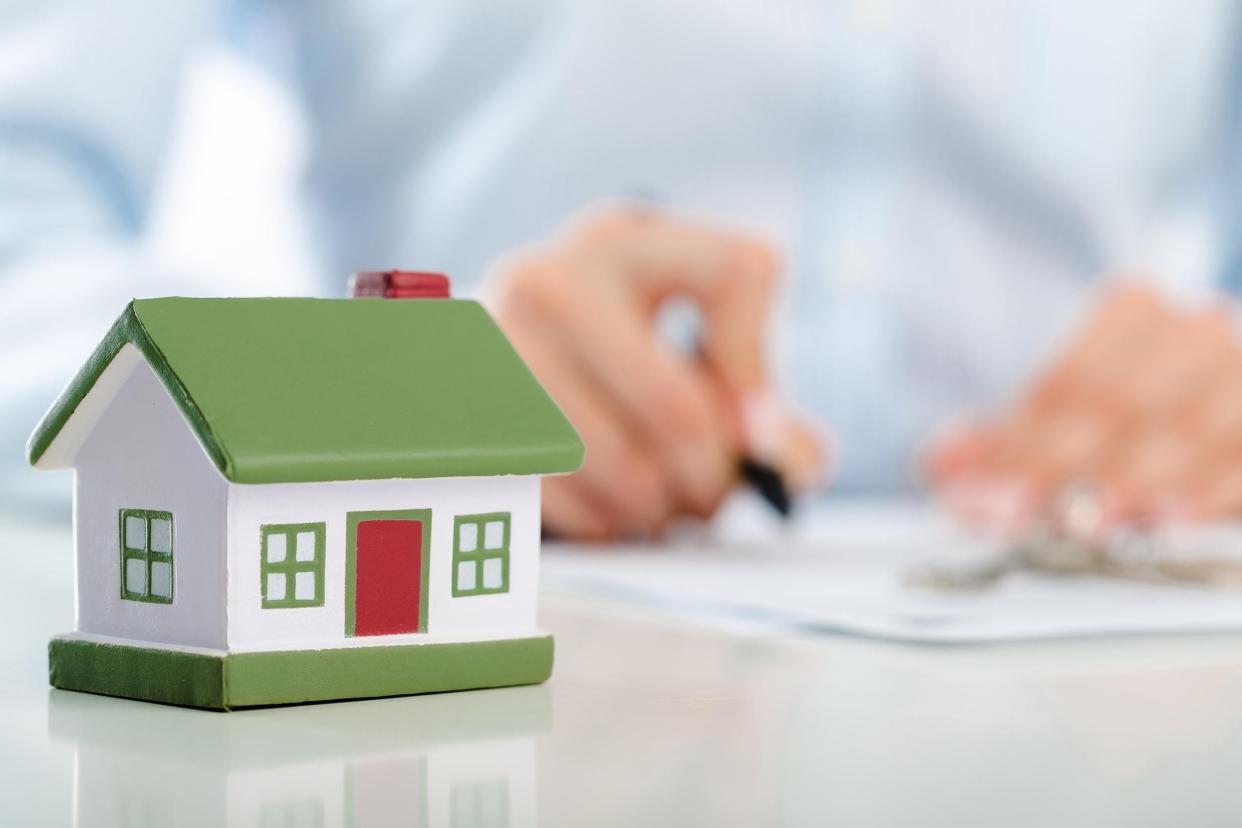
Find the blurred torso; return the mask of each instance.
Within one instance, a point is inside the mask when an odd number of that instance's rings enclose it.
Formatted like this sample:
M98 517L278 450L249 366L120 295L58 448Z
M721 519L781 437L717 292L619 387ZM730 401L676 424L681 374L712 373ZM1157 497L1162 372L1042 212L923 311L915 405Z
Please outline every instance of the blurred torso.
M567 214L602 199L640 195L767 232L787 250L790 281L776 336L782 374L795 395L830 421L842 440L844 489L908 486L909 455L924 431L955 410L994 404L1026 378L1086 297L1091 281L1126 264L1146 265L1170 282L1197 286L1216 277L1230 251L1219 191L1234 125L1226 102L1234 80L1236 9L1217 1L1123 3L863 0L852 2L599 2L527 2L498 15L464 7L441 25L446 44L435 78L469 77L466 97L442 95L445 112L421 111L424 151L399 200L403 221L390 236L370 239L369 259L442 267L470 280L498 253L547 236ZM499 61L485 46L507 42Z

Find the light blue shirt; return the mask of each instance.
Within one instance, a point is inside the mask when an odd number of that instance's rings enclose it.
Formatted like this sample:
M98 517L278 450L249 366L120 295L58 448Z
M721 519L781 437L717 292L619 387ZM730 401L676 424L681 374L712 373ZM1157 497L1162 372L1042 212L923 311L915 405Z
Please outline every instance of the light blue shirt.
M786 250L789 273L773 340L782 383L801 403L831 423L842 449L839 491L908 488L912 456L926 432L954 412L996 405L1028 376L1085 303L1092 281L1125 264L1143 265L1189 293L1238 275L1238 164L1242 18L1238 4L1214 0L1044 0L851 1L595 0L264 2L48 2L0 4L0 448L5 502L18 504L42 482L19 466L19 449L39 414L130 296L212 291L207 284L165 267L144 244L189 55L200 44L222 37L278 74L303 108L308 152L303 189L326 296L339 294L342 275L384 265L446 270L468 288L499 254L547 237L566 215L603 199L655 193L672 206L766 232ZM243 135L248 123L212 125Z

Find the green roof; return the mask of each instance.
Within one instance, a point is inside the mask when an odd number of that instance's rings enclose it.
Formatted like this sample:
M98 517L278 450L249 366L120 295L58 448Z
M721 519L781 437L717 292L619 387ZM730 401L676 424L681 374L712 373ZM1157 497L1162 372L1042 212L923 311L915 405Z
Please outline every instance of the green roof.
M240 299L164 298L132 301L98 348L37 427L27 448L32 465L44 454L113 358L127 342L135 346L158 375L219 470L229 481L259 483L571 472L582 463L582 441L485 310L477 302L459 300L320 299L290 298Z

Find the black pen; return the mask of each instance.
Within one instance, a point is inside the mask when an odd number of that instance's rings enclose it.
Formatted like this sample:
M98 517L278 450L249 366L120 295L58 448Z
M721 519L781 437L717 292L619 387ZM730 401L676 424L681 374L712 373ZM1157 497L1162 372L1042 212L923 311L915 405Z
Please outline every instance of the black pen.
M787 486L782 475L775 467L744 455L739 461L739 471L742 479L752 486L763 499L784 519L790 518L792 509L792 503Z
M791 516L793 503L785 479L777 467L744 452L737 460L738 474L744 482L751 486L762 499L783 519L787 519ZM700 362L711 370L712 366L700 339L696 339L695 354ZM755 426L745 418L744 431Z
M792 511L792 501L788 487L781 473L775 466L751 456L744 454L737 460L739 476L760 495L782 519L788 519ZM630 208L638 215L649 215L667 200L647 190L638 190L631 197L633 201ZM694 336L689 340L695 344L692 352L700 362L712 368L702 344L701 338Z

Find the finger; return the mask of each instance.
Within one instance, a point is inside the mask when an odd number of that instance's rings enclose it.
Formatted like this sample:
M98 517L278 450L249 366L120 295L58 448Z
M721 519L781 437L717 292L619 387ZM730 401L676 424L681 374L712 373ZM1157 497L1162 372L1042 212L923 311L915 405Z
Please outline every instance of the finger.
M1242 357L1231 366L1222 369L1214 382L1215 388L1211 393L1205 395L1200 406L1195 410L1187 412L1186 420L1196 438L1205 444L1220 445L1232 442L1236 435L1242 434Z
M1242 423L1242 356L1238 351L1227 315L1221 310L1181 314L1161 350L1134 379L1128 390L1134 397L1129 407L1138 421L1130 439L1116 447L1116 455L1107 471L1121 496L1125 510L1135 516L1149 518L1179 517L1187 506L1192 489L1202 488L1203 478L1214 472L1217 456L1227 456Z
M1019 478L972 473L951 479L938 490L942 503L960 520L971 525L1012 537L1030 526L1037 515L1037 503L1031 487Z
M1186 474L1187 480L1179 489L1175 504L1175 514L1188 511L1196 515L1219 517L1233 510L1231 474L1234 468L1242 465L1242 453L1239 449L1239 437L1242 433L1242 359L1220 375L1214 393L1207 397L1199 408L1188 413L1181 425L1187 440L1197 448Z
M942 484L955 477L981 472L986 468L988 459L994 454L997 435L994 428L979 421L961 420L942 424L928 440L919 462L920 470L935 483Z
M1230 368L1236 353L1231 323L1226 314L1218 309L1206 312L1182 313L1168 317L1153 342L1153 347L1124 384L1125 404L1144 417L1169 417L1200 400L1211 389L1213 381Z
M573 476L545 478L542 482L542 518L544 527L553 534L567 539L590 542L604 542L614 539L617 529L602 507L596 504L575 480Z
M704 315L705 326L703 352L729 389L743 399L763 393L768 385L766 346L771 307L778 279L778 266L775 252L767 245L757 241L737 240L728 265L720 274L720 283L711 291L697 295Z
M1198 454L1196 444L1183 433L1165 423L1154 422L1136 429L1124 448L1117 451L1116 456L1105 464L1099 474L1112 494L1118 517L1133 520L1156 520L1180 516L1190 503L1194 469Z
M1081 333L1026 400L1004 421L990 464L1008 474L1022 475L1031 483L1038 497L1047 498L1071 481L1105 484L1103 468L1137 417L1131 401L1141 397L1132 388L1152 354L1161 347L1175 317L1153 290L1141 285L1125 284L1110 289Z
M550 266L569 269L575 278L561 278L533 287L526 297L533 324L541 324L547 336L555 337L581 361L615 401L650 432L658 435L672 430L684 439L716 427L710 389L689 369L686 358L653 336L649 321L643 317L632 296L614 287L618 281L616 274L600 272L609 266L596 261L574 263L558 262ZM584 290L578 280L592 279L609 287L603 291Z
M1170 323L1171 315L1167 307L1153 290L1141 284L1123 283L1111 288L1104 296L1079 333L1038 380L1009 418L1020 428L1033 429L1050 414L1085 397L1093 398L1094 404L1118 408L1130 398L1119 389L1132 375L1133 368L1143 364L1156 344L1158 334Z
M1193 504L1195 517L1205 520L1217 520L1237 517L1242 515L1242 463L1234 463L1218 466L1211 477L1204 480L1196 492Z
M583 263L572 278L566 278L563 261L536 262L512 289L505 312L511 335L523 338L522 331L531 331L530 338L545 340L576 362L579 374L588 377L617 415L640 442L651 446L669 475L678 498L695 514L710 514L733 478L737 448L725 424L726 417L708 381L686 358L655 338L627 295L620 291L584 290L583 281L598 278L599 263ZM616 285L616 278L600 279L600 285ZM599 307L600 295L612 301L604 308Z
M705 325L701 347L729 388L740 395L766 386L765 333L780 266L774 247L758 237L692 221L667 219L650 213L623 211L595 217L581 232L576 249L583 255L597 259L603 254L612 260L614 267L630 274L647 310L674 294L690 297L703 314Z
M1101 460L1100 477L1107 480L1123 511L1133 519L1158 519L1182 511L1202 444L1195 421L1206 397L1232 365L1236 350L1227 315L1220 309L1203 312L1179 312L1167 307L1159 312L1160 321L1149 327L1146 339L1153 347L1133 370L1118 369L1122 377L1114 391L1116 432L1126 438L1112 440L1109 452ZM1107 408L1106 401L1100 400L1096 407Z
M1165 302L1155 290L1141 283L1125 282L1113 286L1106 292L1077 337L1057 362L1060 373L1080 383L1108 385L1115 374L1114 369L1146 354L1151 346L1151 332L1164 326L1172 316Z
M1178 503L1180 509L1221 515L1233 508L1230 477L1233 467L1239 465L1239 437L1242 433L1242 354L1231 338L1220 359L1213 362L1212 370L1200 379L1201 392L1193 404L1185 405L1177 421L1186 440L1197 449L1187 471L1187 480L1179 493L1190 503Z
M613 522L625 532L649 533L660 528L670 515L674 502L667 476L657 460L635 436L624 421L624 414L613 408L594 386L593 379L581 373L581 366L544 340L530 335L529 330L518 328L511 337L514 344L580 433L587 448L583 465L575 475Z
M780 429L780 447L777 464L793 492L807 494L825 488L831 478L833 457L832 438L825 427L791 412L786 417Z
M1022 481L1038 500L1046 500L1070 482L1100 482L1097 471L1113 440L1117 439L1119 424L1108 411L1103 411L1084 402L1067 402L1055 409L1008 424L1000 431L995 450L986 467L998 476Z
M1048 484L1038 485L1039 478L1028 465L1018 461L1015 449L1006 448L1003 441L1010 438L991 425L967 424L944 434L933 447L924 468L931 478L941 503L958 519L977 528L1006 537L1015 537L1032 526L1043 515Z

